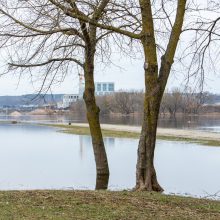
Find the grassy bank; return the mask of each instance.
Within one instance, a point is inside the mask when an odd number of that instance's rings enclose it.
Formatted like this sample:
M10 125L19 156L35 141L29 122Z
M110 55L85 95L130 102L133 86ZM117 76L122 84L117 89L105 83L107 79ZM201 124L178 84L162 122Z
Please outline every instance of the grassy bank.
M220 141L212 140L213 139L208 140L204 140L193 138L187 138L172 136L167 136L159 135L158 134L157 139L163 140L176 141L184 141L193 143L197 143L202 145L215 146L220 146ZM88 127L76 126L72 125L54 124L42 124L40 125L46 126L50 126L59 128L63 129L59 131L70 134L86 135L90 135L90 131ZM112 130L102 129L103 136L106 137L110 137L129 138L138 139L140 135L139 133L134 132L122 131Z
M70 134L86 135L90 135L90 131L88 127L76 126L71 125L53 124L40 124L44 126L48 126L60 128L63 129L59 131ZM121 131L117 131L111 130L102 129L103 136L106 137L113 137L130 138L135 138L135 139L139 138L139 134L134 132Z
M87 219L101 220L122 219L124 220L129 219L139 220L150 219L220 219L220 202L207 200L163 195L155 193L141 192L126 192L82 191L15 191L13 192L0 192L0 219L21 219L25 220L38 219L50 219L57 220L74 219L78 220Z

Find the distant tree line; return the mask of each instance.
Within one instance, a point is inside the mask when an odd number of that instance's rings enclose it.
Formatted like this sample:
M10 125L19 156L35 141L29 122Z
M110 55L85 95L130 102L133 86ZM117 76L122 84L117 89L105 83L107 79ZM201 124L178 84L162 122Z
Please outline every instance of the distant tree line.
M167 116L171 117L175 117L177 113L188 114L196 114L216 111L220 112L220 110L217 106L213 107L214 99L218 98L218 96L207 92L199 93L193 93L190 88L184 92L177 88L173 89L173 90L165 92L161 103L160 111L160 115L163 117ZM144 94L142 91L120 91L110 95L104 96L100 96L96 97L98 106L100 107L100 114L105 115L112 114L110 113L125 115L134 114L141 114L143 110L143 106ZM85 105L83 101L79 101L74 103L73 103L71 107L71 111L76 113L85 114L86 110Z
M105 114L116 113L124 115L128 115L134 113L140 113L143 109L143 107L144 93L139 91L120 91L113 94L104 96L100 96L96 97L97 103L100 109L100 114L104 115ZM77 113L85 114L86 111L84 102L80 100L71 105L71 111Z
M167 91L164 95L162 100L160 110L160 114L164 116L168 113L170 117L175 117L176 113L189 114L199 114L201 109L205 103L208 103L208 100L211 100L211 96L208 92L194 93L190 90L182 92L181 90L176 88L171 91Z

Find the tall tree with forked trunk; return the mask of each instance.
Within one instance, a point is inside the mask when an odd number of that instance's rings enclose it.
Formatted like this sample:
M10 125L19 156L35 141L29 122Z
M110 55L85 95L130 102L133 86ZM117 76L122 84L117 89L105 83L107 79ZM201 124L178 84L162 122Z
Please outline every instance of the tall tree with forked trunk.
M162 10L172 27L170 33L168 44L161 57L161 62L158 64L158 55L157 51L158 45L155 38L155 32L160 30L154 28L154 20L157 15L152 13L152 8L154 5L154 1L149 0L129 1L111 2L115 7L110 16L112 22L108 23L103 23L97 22L75 11L69 11L69 15L87 23L92 24L102 29L105 29L127 37L138 42L142 46L144 57L145 92L144 105L144 115L141 133L138 148L138 157L136 175L136 190L161 191L163 190L157 180L156 172L154 166L154 157L156 138L157 124L161 100L169 77L175 54L177 46L182 30L186 6L186 0L177 0L176 15L173 25L170 19L164 8L163 1L159 11L157 11L158 15Z

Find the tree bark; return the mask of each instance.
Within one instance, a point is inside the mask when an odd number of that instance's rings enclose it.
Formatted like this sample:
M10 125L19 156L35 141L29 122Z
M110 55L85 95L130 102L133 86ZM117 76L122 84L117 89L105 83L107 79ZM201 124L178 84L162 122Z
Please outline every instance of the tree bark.
M84 95L83 97L86 105L87 111L87 117L90 129L92 140L94 154L96 166L96 185L95 189L98 190L103 189L107 189L108 185L109 175L109 170L107 157L106 153L103 139L99 120L99 114L100 110L96 103L95 97L94 74L94 58L95 50L91 50L86 52L85 69L84 71L85 75L85 88Z
M142 128L140 139L138 147L138 158L136 170L136 190L158 191L159 192L163 191L163 189L158 183L155 169L154 164L154 155L156 139L157 121L158 121L160 102L160 98L158 94L157 97L146 98L145 100L145 104L144 117Z

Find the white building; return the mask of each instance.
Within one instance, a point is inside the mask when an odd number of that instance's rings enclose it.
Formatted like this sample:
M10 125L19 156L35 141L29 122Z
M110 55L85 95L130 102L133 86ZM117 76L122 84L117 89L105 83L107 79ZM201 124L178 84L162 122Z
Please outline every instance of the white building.
M95 95L97 96L108 95L114 92L115 92L115 86L114 82L96 82L95 85ZM83 74L79 74L79 99L83 99L83 95L85 88L85 81L84 76Z
M95 93L97 96L108 95L115 92L115 84L112 82L96 82L95 85Z
M70 105L78 100L79 100L79 94L67 94L63 96L63 99L61 103L57 103L57 107L60 108L66 108L70 107Z
M85 88L85 81L84 76L83 74L79 74L79 93L77 94L72 94L64 95L63 98L62 102L57 103L57 107L60 109L61 108L66 108L70 107L70 105L78 100L79 100L83 99L83 95ZM95 95L97 96L110 95L110 94L115 92L115 86L114 82L96 82L95 85Z

